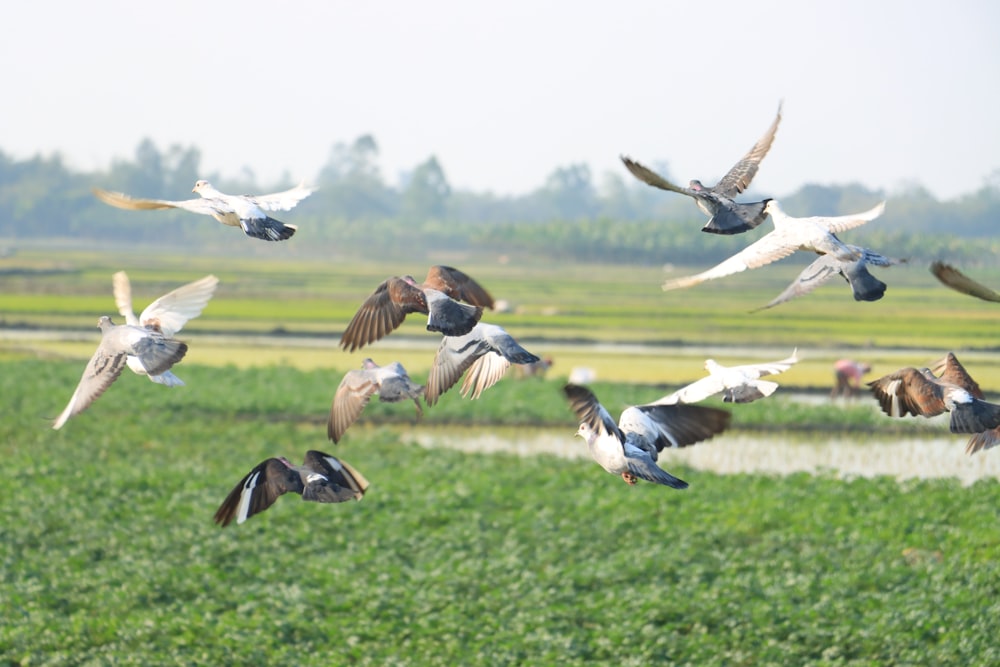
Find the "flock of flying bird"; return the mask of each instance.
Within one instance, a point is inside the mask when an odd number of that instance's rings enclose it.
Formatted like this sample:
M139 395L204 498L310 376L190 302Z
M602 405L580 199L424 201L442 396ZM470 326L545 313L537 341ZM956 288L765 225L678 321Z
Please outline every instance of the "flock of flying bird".
M351 353L392 333L411 312L427 315L427 330L443 335L425 386L417 385L398 361L381 367L369 358L343 376L330 405L327 437L337 444L376 393L383 402L414 401L418 417L422 415L421 398L431 407L464 376L460 394L474 399L502 378L512 364L529 365L540 361L501 327L481 321L484 308L494 309L494 298L479 283L458 269L436 265L419 285L411 275L387 278L366 298L342 334L340 346ZM793 218L784 213L775 199L738 203L734 199L749 186L774 139L781 117L781 106L770 128L713 188L694 180L682 188L628 157L621 158L629 173L650 186L690 196L708 217L704 232L729 235L750 231L771 217L774 229L727 260L699 274L664 282L663 290L684 288L774 262L802 249L820 255L765 309L809 292L839 273L849 284L856 300L874 301L883 297L887 286L868 271L868 266L890 266L902 261L841 241L836 235L877 218L884 211L884 202L862 213L837 217ZM712 438L729 427L731 414L725 410L693 404L720 393L724 402L745 403L772 395L779 385L762 377L788 371L798 360L797 351L777 362L724 367L710 359L704 363L709 375L652 403L625 408L616 422L589 388L570 383L563 390L595 462L632 485L639 479L680 489L688 485L657 465L658 454L666 447L683 447ZM172 387L185 384L170 369L186 355L188 345L173 338L189 320L200 315L220 282L211 275L171 291L135 315L128 276L121 271L112 277L116 307L126 324L116 325L106 315L98 321L103 336L68 404L52 425L56 430L102 395L127 367L157 383ZM931 369L904 368L868 384L884 412L891 416L950 414L950 431L972 435L966 449L970 454L1000 444L1000 406L986 401L980 388L951 352ZM233 488L214 515L218 524L240 523L269 507L279 496L294 491L306 500L330 503L362 498L370 483L345 460L311 449L299 466L280 456L260 462ZM224 194L202 179L192 189L200 198L180 201L135 198L95 188L95 196L109 205L130 210L180 209L212 216L224 225L240 227L248 237L270 241L288 240L298 228L270 217L269 212L289 210L314 191L303 184L279 193L257 196ZM1000 302L1000 295L943 263L935 262L930 269L944 285L981 299Z

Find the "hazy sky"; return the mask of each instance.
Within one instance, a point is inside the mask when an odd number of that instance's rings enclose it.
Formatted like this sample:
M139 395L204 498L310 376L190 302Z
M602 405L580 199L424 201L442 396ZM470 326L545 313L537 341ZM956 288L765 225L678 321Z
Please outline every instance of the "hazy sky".
M138 141L150 136L162 150L175 143L201 148L203 171L235 175L248 166L262 183L316 177L333 144L371 132L378 142L386 180L436 154L453 186L513 194L539 187L554 167L587 161L599 185L605 170L628 176L617 159L623 152L649 164L666 160L675 179L714 182L764 133L783 97L785 119L753 185L763 194L784 195L806 182L837 184L856 182L892 190L917 181L941 199L972 191L1000 166L1000 4L994 0L908 1L762 1L580 0L570 2L439 0L273 2L42 0L2 3L0 150L18 159L57 152L75 169L105 168L114 158L131 158Z

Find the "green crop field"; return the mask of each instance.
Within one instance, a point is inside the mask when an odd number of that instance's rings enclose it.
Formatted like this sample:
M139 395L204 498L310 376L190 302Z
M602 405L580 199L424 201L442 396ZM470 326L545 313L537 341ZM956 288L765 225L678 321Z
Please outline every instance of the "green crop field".
M772 399L733 407L732 435L798 433L814 441L836 434L872 443L903 437L954 437L954 456L963 457L964 437L948 435L942 420L888 419L864 396L852 402L798 402L787 397L805 390L819 399L830 384L832 362L843 354L873 362L876 375L955 351L990 396L1000 384L996 306L942 288L922 265L879 271L891 288L880 303L855 303L840 282L772 310L749 314L784 288L800 268L779 266L677 292L661 292L661 267L521 265L480 258L449 259L511 304L510 310L485 315L556 364L546 380L506 378L474 402L449 391L419 424L430 447L416 445L414 406L372 403L339 446L324 437L328 404L343 373L369 354L381 363L400 359L417 381L425 381L438 340L415 316L386 340L351 355L337 348L338 336L361 301L388 275L425 272L426 262L403 267L287 257L278 260L28 250L0 260L0 418L4 520L0 524L0 665L222 665L227 664L488 665L988 665L1000 662L999 483L993 478L965 486L953 479L844 478L835 474L725 475L671 465L692 486L683 492L646 484L629 487L587 459L462 453L434 445L435 434L503 432L528 443L540 429L553 429L583 449L560 387L574 366L596 370L595 391L612 412L655 398L701 376L706 355L726 364L780 359L797 347L803 361L778 378L782 388ZM69 398L98 340L96 318L114 311L110 274L127 269L139 308L172 288L212 272L222 279L213 301L182 333L191 351L174 370L188 386L169 390L126 372L107 393L58 432L48 427ZM261 459L282 454L298 461L307 449L325 450L349 461L373 483L362 502L321 506L288 496L242 525L218 529L211 516L233 485ZM985 283L1000 287L1000 270L976 274Z
M0 364L4 518L0 525L3 618L0 628L0 665L137 665L310 664L399 665L651 665L989 665L1000 661L1000 565L999 484L994 479L965 487L951 480L897 482L888 478L844 480L831 475L720 475L674 467L692 486L683 492L646 484L629 487L587 460L471 454L408 444L412 406L371 405L364 418L369 426L393 415L395 429L358 427L337 447L325 440L324 414L338 378L325 369L178 365L188 387L166 390L128 372L93 406L56 433L47 421L62 408L83 368L79 361L12 356ZM298 459L310 447L342 455L373 483L363 501L321 506L288 496L244 524L220 529L210 520L219 502L250 467L273 454ZM425 418L431 423L483 423L560 425L571 440L574 423L554 381L504 381L473 403L450 393ZM861 405L775 413L761 400L734 416L734 427L895 429L922 426L926 421L877 419ZM655 397L656 387L599 383L595 389L612 404Z

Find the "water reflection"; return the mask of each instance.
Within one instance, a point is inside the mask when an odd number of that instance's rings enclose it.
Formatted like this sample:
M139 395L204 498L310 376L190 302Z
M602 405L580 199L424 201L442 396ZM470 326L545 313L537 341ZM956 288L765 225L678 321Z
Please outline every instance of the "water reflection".
M663 452L660 459L666 467L677 463L722 474L751 473L788 474L798 472L832 471L844 477L892 476L898 479L955 477L966 485L985 478L1000 479L1000 451L986 451L970 457L964 451L967 437L959 435L928 438L905 437L879 438L815 434L763 434L739 432L727 434L689 448ZM525 456L546 454L575 459L589 457L585 443L574 435L574 429L447 427L409 427L399 434L403 441L415 443L427 448L444 447L472 453L509 453Z

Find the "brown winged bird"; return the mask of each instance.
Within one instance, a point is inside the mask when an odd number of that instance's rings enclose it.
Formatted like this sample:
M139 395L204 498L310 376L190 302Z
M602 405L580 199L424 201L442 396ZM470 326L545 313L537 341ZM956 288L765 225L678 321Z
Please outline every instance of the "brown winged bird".
M392 403L409 399L415 402L418 419L423 413L419 398L424 395L424 387L413 382L404 368L398 361L381 367L371 359L366 357L361 369L348 371L343 378L332 400L328 422L328 438L337 443L349 427L357 420L374 394L378 393L380 401Z
M766 219L768 213L764 210L767 200L749 203L737 203L733 199L748 187L758 170L760 163L769 151L781 119L781 105L779 104L777 115L767 131L741 160L737 162L715 186L705 187L699 180L691 180L687 188L675 185L652 170L626 156L620 157L629 172L647 185L692 197L697 205L710 219L701 230L705 232L729 235L745 232L758 226Z
M937 375L950 378L952 382L963 385L976 399L985 399L985 396L978 384L971 378L952 353L948 353L945 357L934 364L931 369ZM972 434L967 444L966 453L970 455L979 451L992 448L1000 444L1000 426L978 433Z
M958 292L991 302L1000 302L1000 294L985 286L969 278L959 271L949 265L939 261L935 261L931 265L930 270L941 283Z
M282 495L289 492L301 494L303 500L327 503L335 503L361 499L369 485L368 481L348 464L328 454L314 450L308 450L302 466L296 466L284 457L270 458L260 463L244 477L228 495L216 512L214 520L224 527L235 519L237 523L242 523L251 516L267 509Z
M937 366L943 370L939 378L929 369L905 368L885 376L868 384L886 414L893 417L903 417L909 414L931 417L947 412L951 412L950 429L951 433L979 434L1000 427L1000 406L984 401L981 389L965 370L953 354L949 353Z
M430 268L423 284L417 284L412 276L392 277L381 283L363 303L343 333L340 342L341 347L352 352L384 337L400 326L408 314L416 312L428 315L427 330L441 333L447 336L461 336L471 331L482 315L483 307L494 308L494 300L488 292L469 276L452 267L437 265Z

